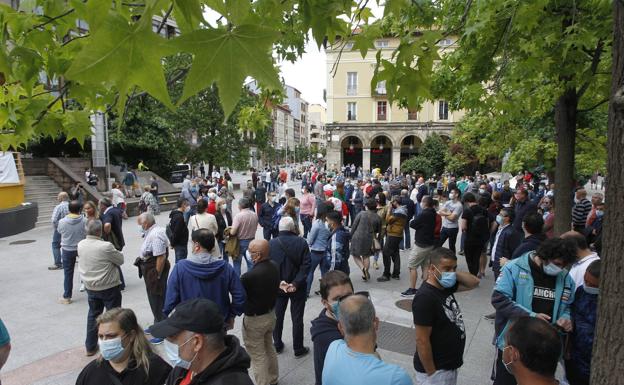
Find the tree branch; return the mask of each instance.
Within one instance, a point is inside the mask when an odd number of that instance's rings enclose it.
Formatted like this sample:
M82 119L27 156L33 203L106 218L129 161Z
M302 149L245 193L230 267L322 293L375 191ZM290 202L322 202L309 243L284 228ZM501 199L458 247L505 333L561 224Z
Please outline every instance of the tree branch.
M164 16L156 32L157 34L161 34L160 33L164 27L167 21L167 20L172 12L173 8L173 1L172 3Z
M584 109L579 109L578 111L579 113L583 113L591 111L603 104L610 101L609 100L608 98L606 99L604 99L592 106L588 108Z
M64 88L61 89L58 96L50 102L42 112L38 116L33 124L33 126L38 124L55 104L60 100L62 100L68 90L70 82L66 82Z
M70 14L74 12L76 10L72 8L72 9L69 10L55 17L50 18L45 22L34 26L25 33L28 33L36 29L42 28L43 27L53 22Z
M592 76L596 74L601 58L602 53L603 51L604 43L603 39L600 39L597 44L594 52L590 69ZM591 79L588 79L581 87L577 93L577 100L580 100L589 87L591 83Z
M83 34L85 35L80 35L66 41L61 44L61 48L62 47L76 40L88 37L91 35L89 34Z

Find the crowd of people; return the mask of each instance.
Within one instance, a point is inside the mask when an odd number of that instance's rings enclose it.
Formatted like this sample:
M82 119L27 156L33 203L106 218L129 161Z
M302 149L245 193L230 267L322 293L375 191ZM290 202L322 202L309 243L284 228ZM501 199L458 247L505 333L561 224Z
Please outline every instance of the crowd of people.
M77 384L277 384L279 376L277 355L287 350L283 335L286 308L290 306L292 329L292 353L296 359L310 354L310 348L304 345L306 301L316 293L324 307L309 329L311 335L316 384L412 384L412 378L403 368L384 362L377 349L379 320L368 292L354 292L350 269L356 268L363 283L372 282L371 271L379 284L401 278L401 249L407 257L408 287L400 295L411 299L416 345L413 365L417 384L456 384L466 342L466 330L455 292L474 289L490 271L496 281L491 298L495 348L491 378L494 384L552 384L558 363L562 362L569 385L588 384L600 275L601 234L604 205L601 193L594 193L590 202L583 187L576 189L569 233L554 236L554 185L543 175L519 174L514 185L481 174L459 177L447 174L429 177L412 174L396 176L376 170L369 176L353 165L331 173L309 165L301 175L301 193L287 185L287 171L268 168L260 172L253 169L234 213L231 177L218 175L185 179L177 204L165 226L156 223L157 211L150 202L136 220L143 239L134 264L143 280L154 323L140 328L134 311L121 307L125 283L120 266L124 264L123 195L121 191L96 203L81 202L62 192L53 213L52 270L64 270L62 304L72 304L75 262L88 299L85 346L87 356L99 356L80 373ZM169 364L154 353L151 346L163 343ZM242 343L229 333L241 316ZM458 256L464 256L468 272L458 271ZM321 277L318 290L313 292L317 267ZM260 225L262 237L255 236ZM153 194L147 185L144 194Z

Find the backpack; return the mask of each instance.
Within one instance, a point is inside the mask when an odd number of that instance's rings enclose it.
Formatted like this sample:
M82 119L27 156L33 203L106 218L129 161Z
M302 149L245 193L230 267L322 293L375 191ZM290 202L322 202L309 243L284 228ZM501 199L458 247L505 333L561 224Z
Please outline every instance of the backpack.
M148 209L148 205L146 201L145 200L141 198L138 205L139 212L142 213L146 212Z
M484 210L480 210L479 212L474 215L470 224L469 234L471 239L480 240L486 240L489 236L489 220L487 214Z

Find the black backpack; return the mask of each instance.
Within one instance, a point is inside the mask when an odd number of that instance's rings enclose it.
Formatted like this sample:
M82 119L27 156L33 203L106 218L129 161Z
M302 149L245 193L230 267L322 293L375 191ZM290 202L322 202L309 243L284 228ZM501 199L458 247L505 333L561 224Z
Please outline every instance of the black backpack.
M469 233L470 238L476 240L487 240L489 237L489 219L487 213L483 208L473 215L472 220L470 224Z

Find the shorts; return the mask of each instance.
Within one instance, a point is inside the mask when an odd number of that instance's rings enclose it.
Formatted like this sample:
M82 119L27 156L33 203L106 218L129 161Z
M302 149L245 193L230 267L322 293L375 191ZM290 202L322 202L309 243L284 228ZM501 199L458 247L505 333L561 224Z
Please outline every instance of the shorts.
M421 247L417 245L413 245L412 252L408 259L408 266L410 269L414 269L420 266L428 266L430 258L429 257L429 251L433 250L434 246L425 247Z
M425 373L423 373L416 371L416 378L417 382L421 385L456 385L458 377L458 370L457 369L453 370L438 370L429 376Z

